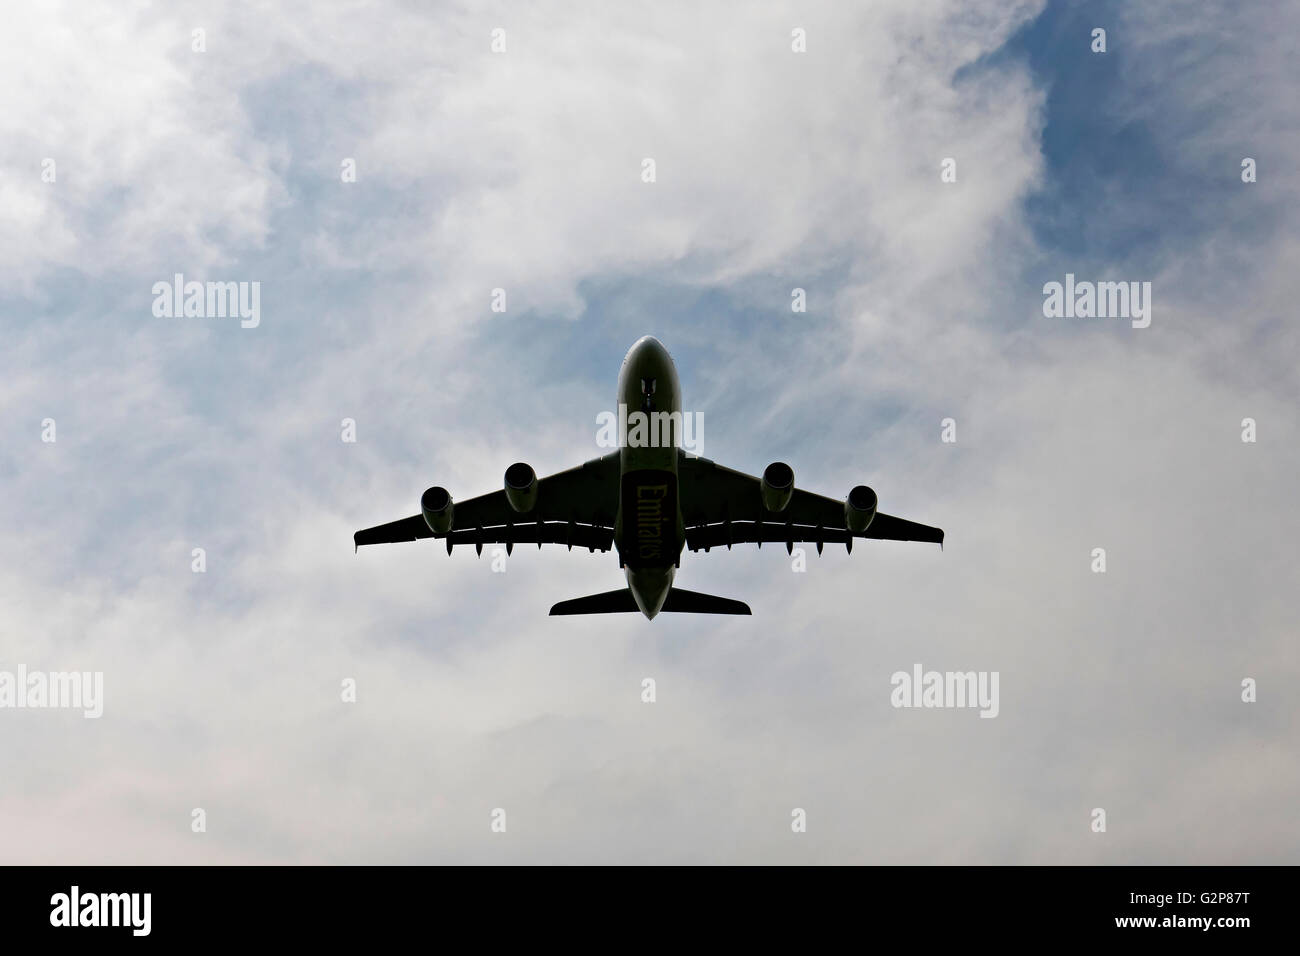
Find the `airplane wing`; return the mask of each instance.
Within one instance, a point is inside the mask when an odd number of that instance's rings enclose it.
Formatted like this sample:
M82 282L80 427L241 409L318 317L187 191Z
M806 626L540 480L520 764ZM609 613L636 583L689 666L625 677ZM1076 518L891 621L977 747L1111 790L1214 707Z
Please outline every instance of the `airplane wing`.
M680 498L689 549L707 551L716 546L753 542L780 542L792 551L794 542L815 542L820 553L825 542L842 543L851 551L853 537L943 543L943 530L878 512L864 532L850 532L845 523L844 502L794 488L789 504L780 514L767 511L762 504L760 479L683 452L679 457Z
M453 524L449 532L435 535L420 514L355 532L355 546L418 540L424 538L444 538L449 554L455 545L473 544L480 555L484 544L504 543L509 553L515 543L552 543L604 551L612 548L614 523L618 505L619 456L617 451L539 480L537 502L532 512L522 514L514 511L507 500L503 489L453 504Z

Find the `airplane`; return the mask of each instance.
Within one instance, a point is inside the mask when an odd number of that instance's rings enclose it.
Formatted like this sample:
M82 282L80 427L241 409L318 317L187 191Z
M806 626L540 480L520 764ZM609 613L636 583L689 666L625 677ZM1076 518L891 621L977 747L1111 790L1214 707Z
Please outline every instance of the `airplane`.
M877 494L865 484L854 487L842 502L795 488L792 467L775 461L757 478L685 452L680 446L681 390L675 366L666 348L651 335L634 343L622 362L617 389L618 402L661 424L662 441L631 440L622 435L617 451L538 480L533 467L520 461L505 469L504 488L455 505L445 487L431 487L422 494L419 514L354 533L354 547L432 538L445 540L448 556L456 545L473 544L480 557L484 543L504 544L509 555L516 543L559 544L616 552L628 586L554 604L550 615L580 615L639 611L651 620L661 612L750 615L745 602L678 588L673 584L683 548L697 551L743 543L783 542L789 554L795 542L815 542L819 555L825 543L843 543L851 554L854 537L943 543L943 530L877 512Z

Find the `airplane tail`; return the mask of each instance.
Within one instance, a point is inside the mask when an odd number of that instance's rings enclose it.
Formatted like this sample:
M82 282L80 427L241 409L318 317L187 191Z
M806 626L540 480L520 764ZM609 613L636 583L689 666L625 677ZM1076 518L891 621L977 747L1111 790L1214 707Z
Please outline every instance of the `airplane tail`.
M733 615L751 615L751 610L744 602L672 587L660 612L728 614ZM630 590L622 588L556 603L549 612L551 616L631 612L640 611Z
M700 613L742 615L752 615L748 605L740 601L673 587L669 592L661 611L668 612Z
M640 612L630 589L624 588L577 598L557 603L550 610L550 616L630 612Z

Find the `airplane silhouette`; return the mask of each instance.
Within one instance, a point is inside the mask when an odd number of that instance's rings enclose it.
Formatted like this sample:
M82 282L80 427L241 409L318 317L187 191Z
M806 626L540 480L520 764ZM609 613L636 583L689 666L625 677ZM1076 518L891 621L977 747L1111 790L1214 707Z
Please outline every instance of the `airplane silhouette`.
M421 496L421 514L355 532L355 546L433 538L445 539L448 555L456 545L473 544L480 556L484 543L504 543L509 554L516 543L557 544L605 552L614 546L626 575L627 587L556 603L550 615L640 612L652 620L660 611L750 615L746 603L673 586L683 547L696 551L743 543L784 542L789 553L795 542L815 542L819 555L827 542L844 544L851 553L854 537L943 543L943 530L877 512L877 494L864 484L854 487L843 502L794 488L793 469L782 461L770 464L759 479L681 450L681 390L673 361L659 340L646 335L632 346L623 361L618 383L618 404L641 412L651 425L649 442L634 428L630 436L621 436L619 450L539 480L530 465L518 461L505 470L504 488L454 505L445 487L431 487Z

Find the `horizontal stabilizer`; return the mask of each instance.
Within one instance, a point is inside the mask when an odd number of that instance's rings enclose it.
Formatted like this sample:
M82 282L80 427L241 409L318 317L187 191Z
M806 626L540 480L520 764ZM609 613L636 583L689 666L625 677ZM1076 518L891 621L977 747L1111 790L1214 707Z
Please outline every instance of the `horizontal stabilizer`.
M669 592L661 611L666 612L699 613L744 615L752 615L748 605L740 601L687 590L673 587Z
M640 611L630 590L626 587L619 589L600 593L560 602L554 605L550 611L550 616L631 612Z

